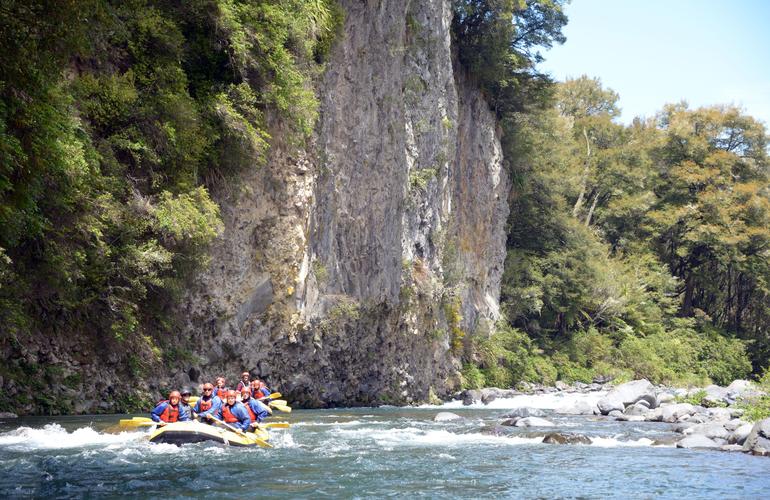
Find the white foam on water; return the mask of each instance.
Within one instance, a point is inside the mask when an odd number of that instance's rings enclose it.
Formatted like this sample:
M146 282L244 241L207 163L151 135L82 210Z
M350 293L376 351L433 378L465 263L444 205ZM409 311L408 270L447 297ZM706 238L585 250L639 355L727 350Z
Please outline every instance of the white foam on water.
M455 433L445 430L426 430L413 427L401 429L376 430L368 429L336 429L331 432L348 442L352 447L361 446L351 442L371 440L378 446L388 449L399 447L425 446L430 447L446 446L485 445L510 446L542 444L543 436L532 437L511 435L498 435L479 433ZM605 448L628 447L646 447L653 446L653 440L644 437L634 440L623 440L620 435L609 437L590 437L591 441L590 445L583 445Z
M302 422L291 423L292 427L312 427L317 426L321 427L326 426L332 426L336 427L341 426L349 426L372 425L381 425L390 424L393 422L381 421L368 421L353 420L349 421L320 422L316 421Z
M118 434L100 433L90 427L81 427L70 433L58 424L48 424L41 428L20 427L14 430L0 434L0 446L16 451L28 451L52 449L78 448L92 446L101 446L117 444L124 444L142 440L147 435L142 432L122 432Z
M600 399L604 397L607 393L606 391L597 391L586 393L575 393L559 392L546 394L521 395L510 398L504 398L496 399L486 404L479 402L469 405L463 405L462 401L457 400L448 402L441 405L422 405L418 408L437 409L491 409L495 410L508 409L513 409L523 407L554 410L571 406L579 402L586 402L592 405L596 405Z

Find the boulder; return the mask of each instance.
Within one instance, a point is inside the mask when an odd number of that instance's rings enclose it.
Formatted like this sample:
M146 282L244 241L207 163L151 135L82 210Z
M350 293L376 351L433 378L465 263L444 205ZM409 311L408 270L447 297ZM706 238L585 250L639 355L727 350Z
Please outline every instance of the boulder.
M504 418L514 418L537 417L541 417L545 415L544 411L540 409L535 408L523 407L513 409L510 413L504 415Z
M548 444L591 444L591 439L584 435L578 434L570 434L553 432L548 434L544 437L542 442Z
M616 418L621 416L624 414L619 410L613 410L609 412L608 415L610 417Z
M732 431L728 438L728 443L741 445L745 444L745 443L753 428L753 424L749 423L745 423Z
M560 391L564 391L569 389L570 387L568 384L560 380L555 382L555 388L559 390Z
M661 414L661 421L669 423L673 423L681 421L682 417L694 415L697 409L692 405L688 403L679 403L662 407Z
M646 421L654 421L658 422L662 420L662 413L663 409L660 407L657 408L649 411L644 414L644 417Z
M645 414L651 410L646 406L647 401L640 401L634 404L627 407L624 412L624 415L631 416L641 416Z
M705 436L701 435L693 435L684 438L676 443L677 448L706 448L715 449L720 447L721 445L715 441Z
M748 424L744 421L739 419L733 419L723 424L728 431L734 431L740 427Z
M707 414L709 419L713 421L723 422L727 422L731 420L732 416L732 411L728 408L721 407L717 408L711 408L707 410Z
M683 431L685 435L702 435L712 439L720 439L727 440L731 433L726 429L722 423L716 422L708 422L695 425Z
M729 396L733 399L737 399L743 395L748 392L756 392L755 385L751 382L747 380L736 380L726 387Z
M18 415L14 413L10 412L0 412L0 419L11 419L18 418Z
M706 395L703 398L703 404L711 407L716 406L721 404L725 404L729 402L728 396L728 392L729 392L727 388L714 385L710 385L705 388Z
M473 389L470 389L463 392L460 396L464 405L471 405L476 402L481 400L481 391Z
M735 452L742 452L744 448L740 445L734 444L727 444L725 445L720 446L720 450L722 451Z
M433 421L436 422L443 422L456 420L464 418L452 412L439 412L434 416Z
M675 402L676 397L671 393L667 392L663 392L658 394L656 398L656 402L657 406L661 406L661 405Z
M570 405L563 407L559 408L555 410L557 414L572 415L593 415L598 413L598 408L588 402L583 400L579 400Z
M646 379L633 381L617 386L598 402L598 407L601 413L605 415L609 414L613 410L623 411L627 405L631 405L642 399L648 401L653 408L657 403L653 385Z
M535 417L527 417L519 419L515 422L515 427L551 427L555 426L555 424L547 420L541 418Z
M743 445L743 451L756 455L770 456L770 418L769 418L756 422L753 426Z
M634 415L622 414L614 419L618 421L638 422L645 421L645 417L640 415Z

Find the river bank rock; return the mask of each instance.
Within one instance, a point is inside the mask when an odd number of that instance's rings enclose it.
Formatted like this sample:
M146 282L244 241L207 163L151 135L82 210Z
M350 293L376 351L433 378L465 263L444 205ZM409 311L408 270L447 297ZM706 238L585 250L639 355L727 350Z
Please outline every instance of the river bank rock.
M591 444L591 439L584 435L580 434L571 434L554 432L548 434L544 437L542 442L546 444Z
M574 402L573 404L561 407L555 410L556 413L564 415L592 415L599 414L599 410L597 406L583 400L579 400Z
M719 448L723 445L705 436L701 435L692 435L694 436L689 436L677 442L676 447L679 448L701 448L712 449Z
M439 412L434 416L433 421L436 422L444 422L457 420L464 419L461 416L451 412Z
M678 404L673 404L662 407L660 414L661 421L669 423L675 423L682 420L685 417L690 417L696 413L696 409L692 404L686 403L676 403Z
M498 398L511 398L522 393L513 389L487 388L483 389L469 389L461 392L456 398L462 400L463 404L467 406L480 402L486 405Z
M770 456L770 418L756 422L753 426L743 445L743 451L756 455L766 456Z
M0 419L13 419L18 418L18 415L14 413L10 412L0 412Z
M655 394L654 387L647 379L633 381L617 386L607 394L604 398L600 399L597 405L600 411L604 415L608 415L613 411L623 412L628 405L631 405L641 400L646 400L649 404L650 408L654 408L657 404L657 399Z

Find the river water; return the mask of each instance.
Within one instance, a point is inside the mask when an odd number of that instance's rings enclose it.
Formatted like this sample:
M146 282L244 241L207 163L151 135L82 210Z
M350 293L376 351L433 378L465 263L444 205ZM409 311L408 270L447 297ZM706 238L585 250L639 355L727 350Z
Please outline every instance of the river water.
M270 431L274 449L238 448L200 444L181 446L148 443L145 431L116 433L112 428L121 416L36 417L0 422L0 498L154 496L168 498L222 495L229 497L316 498L428 497L433 498L524 498L601 497L624 498L770 498L770 459L737 453L675 449L674 445L652 445L655 440L672 443L678 436L669 424L616 422L595 417L547 415L559 431L589 435L592 445L552 445L540 443L543 434L552 429L509 429L510 435L494 435L495 426L509 409L524 406L552 409L565 405L571 397L598 398L594 395L528 396L496 401L485 407L463 407L453 402L440 407L398 408L394 407L295 411L278 419L291 422L291 429ZM464 417L461 421L433 422L438 411L452 411Z

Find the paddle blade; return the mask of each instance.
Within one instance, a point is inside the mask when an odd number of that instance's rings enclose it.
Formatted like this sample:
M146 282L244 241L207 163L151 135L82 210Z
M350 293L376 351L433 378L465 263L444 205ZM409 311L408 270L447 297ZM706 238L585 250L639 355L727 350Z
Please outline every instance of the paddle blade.
M286 405L274 404L274 402L271 402L269 406L278 410L282 412L289 413L292 411L291 407Z
M153 426L157 425L156 422L151 421L147 421L128 419L121 419L119 423L119 427L126 429L130 428L147 427Z
M289 428L290 426L291 425L287 422L275 422L273 423L269 423L259 424L259 427L264 429L271 428Z

